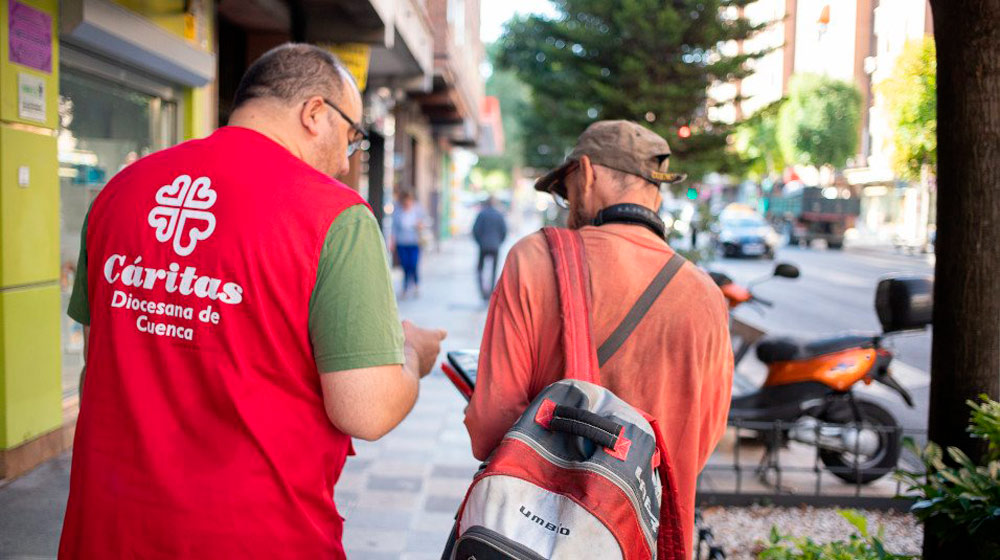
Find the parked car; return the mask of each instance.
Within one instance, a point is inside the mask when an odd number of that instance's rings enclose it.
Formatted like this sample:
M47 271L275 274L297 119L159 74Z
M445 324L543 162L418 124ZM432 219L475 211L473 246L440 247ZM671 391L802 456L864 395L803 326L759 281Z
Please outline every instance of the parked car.
M780 241L780 237L762 216L748 206L740 205L730 205L720 214L716 239L716 247L727 257L746 256L774 258L776 248Z

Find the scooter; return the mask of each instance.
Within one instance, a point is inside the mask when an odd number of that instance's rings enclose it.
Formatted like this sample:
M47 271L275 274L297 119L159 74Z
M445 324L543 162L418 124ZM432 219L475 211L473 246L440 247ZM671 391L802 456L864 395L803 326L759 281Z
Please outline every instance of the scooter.
M762 387L748 394L732 398L728 423L759 431L767 446L759 473L765 476L769 466L775 465L778 450L788 439L816 446L821 460L831 473L848 482L864 484L877 480L894 469L900 455L901 429L892 413L873 401L856 398L852 389L859 382L869 384L875 381L897 392L909 408L914 406L912 397L891 374L890 365L895 356L883 344L892 335L924 329L931 322L933 283L932 277L890 277L880 281L876 291L875 306L883 329L882 333L840 335L827 338L806 339L759 336L757 340L744 341L734 354L738 364L754 341L758 359L769 367ZM725 273L710 273L733 309L750 303L770 307L773 303L754 294L752 289L735 284ZM800 272L792 264L778 264L771 277L797 278Z

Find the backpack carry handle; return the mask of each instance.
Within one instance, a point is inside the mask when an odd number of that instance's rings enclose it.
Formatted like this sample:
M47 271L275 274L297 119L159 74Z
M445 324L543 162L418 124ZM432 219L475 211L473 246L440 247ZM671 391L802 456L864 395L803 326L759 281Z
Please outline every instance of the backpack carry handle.
M561 405L556 405L552 418L549 422L549 429L585 438L601 447L614 450L618 442L619 436L622 432L622 426L610 419L596 414L586 409Z

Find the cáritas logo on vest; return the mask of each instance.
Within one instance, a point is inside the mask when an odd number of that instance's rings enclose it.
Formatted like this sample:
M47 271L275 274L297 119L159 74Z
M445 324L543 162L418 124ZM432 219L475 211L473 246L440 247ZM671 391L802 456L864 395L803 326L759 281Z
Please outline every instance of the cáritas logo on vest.
M199 274L195 267L189 265L183 269L176 263L170 263L166 269L143 266L142 256L135 257L130 264L125 255L113 254L106 260L103 270L105 280L112 285L119 283L124 286L152 290L160 286L168 293L176 293L198 297L233 305L243 302L243 288L237 282L227 282L221 279Z
M193 252L198 242L207 239L215 230L216 222L214 214L209 211L216 201L218 195L211 187L211 179L203 176L193 180L190 175L182 174L175 178L171 184L162 186L155 195L156 206L148 213L147 223L155 229L156 239L162 243L172 240L172 247L177 256L188 256Z
M547 530L560 535L566 536L570 535L570 529L550 522L533 513L523 505L521 505L519 510L522 515L526 518Z

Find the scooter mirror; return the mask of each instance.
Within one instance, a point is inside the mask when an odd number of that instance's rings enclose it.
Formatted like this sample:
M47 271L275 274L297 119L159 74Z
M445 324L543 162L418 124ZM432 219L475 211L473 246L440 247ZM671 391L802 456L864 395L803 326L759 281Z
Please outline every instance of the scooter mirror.
M800 275L799 269L794 265L787 263L781 263L776 266L773 274L776 277L780 277L792 279L798 278Z

